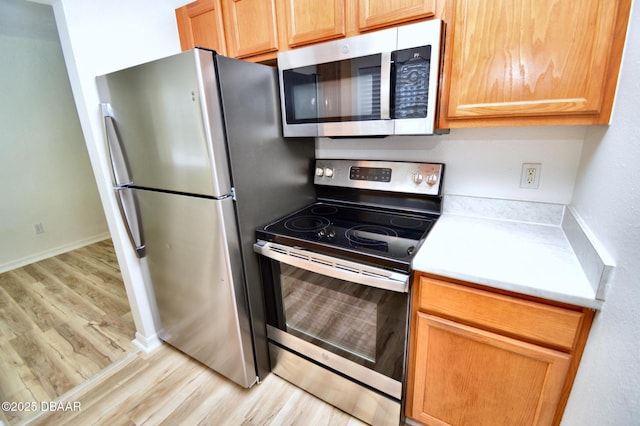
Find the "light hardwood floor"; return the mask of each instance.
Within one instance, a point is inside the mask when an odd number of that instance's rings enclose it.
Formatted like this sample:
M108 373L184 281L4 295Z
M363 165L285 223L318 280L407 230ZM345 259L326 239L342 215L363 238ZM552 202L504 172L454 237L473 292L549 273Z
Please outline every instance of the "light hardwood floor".
M169 346L165 345L148 355L136 350L130 342L135 332L121 278L110 241L106 241L0 275L0 402L30 402L37 411L4 411L5 423L31 425L256 425L336 425L355 426L363 423L272 374L247 391Z
M29 425L228 425L274 425L355 426L364 424L345 413L321 401L273 374L268 375L263 382L249 389L242 388L167 345L163 346L149 355L138 354L133 355L113 366L98 377L65 396L60 402L64 410L46 412L30 421Z
M131 341L136 334L124 286L110 239L95 244L0 274L0 402L15 402L55 401L59 397L136 349ZM30 415L29 411L3 410L7 421L15 423Z

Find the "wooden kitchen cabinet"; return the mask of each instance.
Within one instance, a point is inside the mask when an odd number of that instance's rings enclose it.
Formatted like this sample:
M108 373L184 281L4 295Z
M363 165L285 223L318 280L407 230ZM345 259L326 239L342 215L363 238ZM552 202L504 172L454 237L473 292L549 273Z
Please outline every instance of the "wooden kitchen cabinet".
M219 0L198 0L175 10L176 20L182 51L188 50L197 47L202 47L212 49L223 55L227 54L225 43L225 36Z
M409 22L439 17L445 8L446 0L325 0L321 1L313 0L281 0L285 6L284 12L287 24L286 31L288 36L286 42L286 48L292 48L326 41L337 38L353 36L365 32L399 25Z
M329 40L345 36L345 0L198 0L176 10L176 14L182 51L198 46L212 48L228 56L257 62L275 59L278 51Z
M276 58L277 52L358 34L368 31L398 25L406 22L431 18L438 15L438 10L444 8L445 0L198 0L176 10L176 15L182 51L198 46L211 48L230 57L241 58L256 62L271 61Z
M222 0L223 19L226 32L226 38L229 57L242 58L278 51L278 33L275 0Z
M413 295L406 416L428 425L511 425L515 424L544 425L559 424L566 403L593 318L593 310L526 298L503 292L499 293L468 283L447 280L424 274L416 274Z
M358 0L358 30L363 31L385 27L413 20L429 18L434 17L436 13L436 0Z
M422 344L417 347L416 358L422 371L417 370L414 388L414 407L413 416L426 424L443 424L459 425L463 424L484 425L516 425L551 424L553 419L569 364L569 355L471 327L465 326L419 312L417 316L416 331L417 338Z
M451 15L447 22L447 39L439 128L568 124L605 124L609 122L630 9L631 0L577 0L573 1L547 0L451 0Z
M287 48L291 48L309 44L321 42L337 38L344 37L346 33L345 24L345 0L282 0L284 4L284 18L285 26L282 30L286 37L286 41Z

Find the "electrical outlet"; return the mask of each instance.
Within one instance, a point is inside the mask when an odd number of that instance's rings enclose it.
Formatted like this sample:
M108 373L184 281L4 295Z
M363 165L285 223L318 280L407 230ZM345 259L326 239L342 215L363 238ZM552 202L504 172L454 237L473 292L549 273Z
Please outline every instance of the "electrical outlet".
M42 223L36 223L38 224L34 224L35 233L37 234L41 234L44 233L44 228Z
M538 189L540 180L541 168L541 163L523 163L520 183L520 187L530 189Z

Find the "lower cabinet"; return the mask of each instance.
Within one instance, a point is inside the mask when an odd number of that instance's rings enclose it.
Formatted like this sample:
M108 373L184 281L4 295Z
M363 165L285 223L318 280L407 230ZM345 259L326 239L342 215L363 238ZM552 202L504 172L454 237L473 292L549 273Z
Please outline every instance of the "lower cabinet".
M514 295L497 293L475 286L416 273L413 297L406 416L427 425L550 425L559 423L568 397L594 314L592 310L565 305L548 304L538 300L527 300Z

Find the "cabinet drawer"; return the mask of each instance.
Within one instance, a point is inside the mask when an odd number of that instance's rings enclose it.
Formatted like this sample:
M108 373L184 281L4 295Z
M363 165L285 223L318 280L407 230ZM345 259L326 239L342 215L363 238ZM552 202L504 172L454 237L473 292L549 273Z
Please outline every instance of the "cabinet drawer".
M584 318L584 313L490 292L421 276L418 283L418 310L439 315L463 323L517 337L536 343L540 343L570 352L574 347Z

